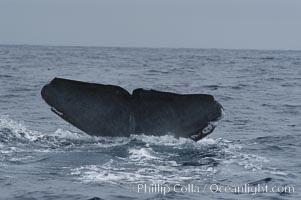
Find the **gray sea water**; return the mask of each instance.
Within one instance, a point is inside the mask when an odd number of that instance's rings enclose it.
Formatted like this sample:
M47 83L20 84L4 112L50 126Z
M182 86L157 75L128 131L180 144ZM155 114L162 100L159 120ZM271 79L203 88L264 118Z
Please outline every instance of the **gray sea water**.
M73 199L85 200L93 199L300 199L301 173L301 51L267 51L245 50L193 49L106 48L85 47L16 46L0 45L0 199ZM210 93L223 105L226 115L220 124L210 136L198 142L183 138L178 139L168 135L159 137L133 135L128 138L91 137L68 124L53 113L39 95L42 86L55 77L60 77L98 83L119 85L130 91L138 87L181 93ZM268 187L268 191L256 190L257 185ZM233 189L244 186L250 190L236 191ZM163 192L169 188L170 192Z

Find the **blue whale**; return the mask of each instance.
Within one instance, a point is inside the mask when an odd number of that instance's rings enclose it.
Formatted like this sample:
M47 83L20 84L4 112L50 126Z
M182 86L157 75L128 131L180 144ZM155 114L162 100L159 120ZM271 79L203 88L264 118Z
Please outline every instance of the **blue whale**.
M197 141L212 133L218 122L223 116L223 107L216 101L212 95L204 94L178 94L153 90L135 89L131 94L120 86L97 84L59 78L54 78L52 81L44 86L41 91L41 96L51 108L51 110L63 119L84 132L90 135L97 136L129 136L132 134L140 134L161 136L162 135L171 134L177 137L183 137L190 138Z

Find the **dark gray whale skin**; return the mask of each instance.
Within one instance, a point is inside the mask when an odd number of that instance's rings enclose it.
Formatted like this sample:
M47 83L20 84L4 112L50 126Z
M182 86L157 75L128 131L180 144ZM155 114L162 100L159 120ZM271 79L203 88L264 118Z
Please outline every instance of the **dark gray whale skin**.
M51 82L43 87L41 93L42 97L55 113L65 120L86 133L95 136L130 136L131 134L160 135L172 134L177 137L189 137L196 141L208 135L214 130L215 126L213 126L207 130L205 129L210 123L221 119L223 115L223 108L211 95L205 94L180 94L151 90L135 89L132 94L118 86L89 83L59 78L54 78Z

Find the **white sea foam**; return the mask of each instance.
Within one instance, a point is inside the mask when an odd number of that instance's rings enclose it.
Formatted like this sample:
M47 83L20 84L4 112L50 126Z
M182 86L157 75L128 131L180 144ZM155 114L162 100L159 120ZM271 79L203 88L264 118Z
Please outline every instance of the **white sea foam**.
M30 141L35 141L42 138L43 136L43 135L36 131L33 131L26 128L23 124L19 123L16 122L12 120L7 116L1 116L0 119L0 128L3 129L9 129L14 134L13 137L15 137L19 139L23 139L24 138Z
M44 134L37 131L27 129L22 123L18 123L7 117L0 117L0 129L8 129L10 132L8 136L14 138L21 139L20 148L15 146L10 147L0 142L0 150L3 156L10 156L11 153L24 152L23 146L30 143L21 140L31 142L35 142L30 145L32 151L41 153L45 153L51 151L67 151L66 142L74 144L73 147L76 151L86 151L81 147L88 145L98 148L109 148L131 144L126 148L128 152L128 157L115 157L115 159L128 163L128 166L118 165L114 162L110 161L102 165L88 165L72 169L71 174L77 176L82 182L98 182L107 181L117 183L121 180L126 180L132 182L139 182L144 181L154 182L159 181L164 182L196 180L225 171L217 166L213 166L205 164L184 167L176 158L180 158L179 152L183 151L204 153L205 157L197 157L198 160L191 160L197 163L206 157L206 154L217 154L213 159L221 163L221 167L231 169L231 165L235 165L241 167L240 172L256 171L278 175L287 175L276 169L270 169L265 166L270 160L261 156L242 152L244 146L239 142L235 142L219 138L216 139L207 137L198 142L193 141L185 138L176 138L170 135L160 136L132 135L128 138L124 137L94 137L81 132L77 133L59 128L53 133ZM174 152L161 152L153 147L167 147L177 150ZM17 157L11 157L7 160L14 161L22 161L23 158ZM225 173L235 174L236 171L226 170ZM2 156L1 160L6 158ZM25 161L28 158L24 157Z
M159 158L153 155L155 154L154 151L150 148L141 148L139 149L130 149L129 152L130 154L129 159L133 160L134 161L141 161L139 162L152 159L157 159Z
M132 139L124 137L101 137L91 136L81 132L73 132L59 128L55 132L46 134L36 131L29 129L21 123L15 121L11 119L7 116L0 116L0 129L6 129L9 131L9 135L6 136L7 140L16 139L25 140L28 142L35 142L34 145L38 145L38 143L36 142L45 143L44 147L47 148L47 144L51 144L55 146L61 146L61 143L66 141L73 142L78 142L93 143L95 146L103 148L118 146L127 144ZM45 151L49 151L49 149L37 149L35 150L41 152ZM0 148L6 145L0 142ZM23 143L26 144L26 142Z
M231 165L236 165L239 167L243 167L239 170L242 174L244 169L247 172L258 171L263 172L270 172L268 170L263 170L263 165L270 161L264 157L252 154L242 153L243 145L241 144L236 144L230 141L222 139L216 139L208 138L196 143L195 142L191 143L183 139L176 140L176 139L170 136L163 136L159 137L151 136L142 136L141 140L151 145L149 146L129 149L129 157L120 159L126 162L129 166L122 168L118 167L114 162L109 162L104 165L96 166L85 166L73 169L71 174L76 174L81 181L88 182L99 182L106 181L118 184L122 180L126 180L135 183L146 181L150 183L167 182L172 182L174 183L186 181L199 181L199 180L212 175L223 172L230 174L234 174L237 172L231 170ZM215 159L220 161L222 169L217 166L206 165L186 167L183 166L175 160L170 159L170 157L156 151L150 146L155 145L162 145L167 144L161 140L166 140L168 146L183 146L183 148L189 148L193 147L201 151L212 146L218 149L223 157ZM277 173L277 170L273 170L269 173ZM133 170L133 167L137 167L137 170ZM224 171L227 167L229 170Z
M156 145L173 146L180 146L178 145L194 142L190 140L192 139L182 138L175 138L174 136L170 135L159 136L145 135L132 135L130 136L134 139L140 140L148 144Z

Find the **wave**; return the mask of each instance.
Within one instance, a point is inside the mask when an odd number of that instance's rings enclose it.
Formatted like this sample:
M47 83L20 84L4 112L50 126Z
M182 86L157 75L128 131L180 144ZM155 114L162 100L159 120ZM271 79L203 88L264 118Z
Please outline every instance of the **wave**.
M197 181L220 174L235 174L237 169L251 173L255 171L263 173L267 173L274 174L281 171L267 167L266 164L269 163L269 159L254 154L246 153L242 151L245 147L240 141L232 141L220 138L206 138L198 142L193 141L185 138L176 138L170 135L160 136L132 135L129 137L95 137L79 132L80 133L73 132L59 128L52 133L43 133L26 128L22 123L18 123L3 115L0 119L0 159L2 163L19 164L24 164L40 162L47 162L49 153L54 152L70 153L83 152L100 154L99 160L94 162L92 161L86 164L82 163L78 166L74 166L69 169L69 175L82 182L87 183L91 183L108 182L118 184L122 182L129 183L142 183L147 181L149 183L178 183ZM75 156L75 159L81 159Z

